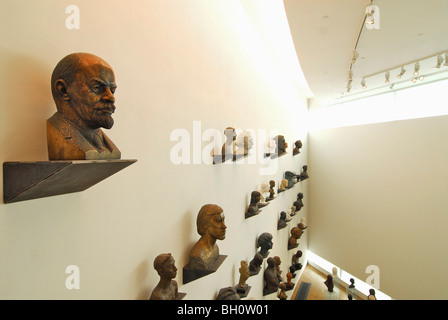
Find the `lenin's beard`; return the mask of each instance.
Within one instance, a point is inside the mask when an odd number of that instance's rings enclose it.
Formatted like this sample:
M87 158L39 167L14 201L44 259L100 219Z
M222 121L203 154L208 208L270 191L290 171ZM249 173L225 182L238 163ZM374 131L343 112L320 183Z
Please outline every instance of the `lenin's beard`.
M85 120L86 125L91 129L97 129L101 127L107 129L111 129L114 123L114 119L112 118L112 114L115 109L115 105L107 105L101 104L91 107L86 107L81 111L82 115L81 115Z

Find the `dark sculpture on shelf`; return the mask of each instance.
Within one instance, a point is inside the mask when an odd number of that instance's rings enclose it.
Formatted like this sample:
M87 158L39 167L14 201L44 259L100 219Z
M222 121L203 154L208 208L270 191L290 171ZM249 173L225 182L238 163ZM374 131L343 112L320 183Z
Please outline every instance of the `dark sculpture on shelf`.
M305 224L305 220L306 220L303 216L301 220L301 221L298 225L297 227L302 231L302 234L306 228L307 230L307 225Z
M287 188L292 188L298 180L297 179L297 175L294 173L290 171L286 171L285 174L285 178L288 182Z
M369 294L367 298L367 300L377 300L376 298L376 294L374 289L372 288L370 289L369 290Z
M275 197L275 182L274 180L270 180L269 183L270 188L269 189L269 197L266 199L269 201L274 199Z
M280 281L277 270L277 265L274 258L271 257L267 259L267 267L264 272L264 284L265 282L263 293L265 295L272 293L277 292L281 282Z
M257 240L257 248L261 247L259 253L263 256L261 257L266 258L269 254L269 250L272 249L273 245L272 238L273 240L273 238L272 234L265 232L260 235Z
M295 148L293 150L293 155L296 155L300 153L300 149L302 148L302 144L301 140L297 140L296 142L295 140Z
M298 246L297 240L301 237L302 231L302 230L297 227L295 227L290 230L291 235L288 241L288 250L295 248Z
M296 211L299 211L304 205L302 200L303 198L303 192L302 194L301 192L297 194L297 199L294 203L293 205L296 207Z
M328 292L332 293L334 288L333 279L332 275L327 275L327 278L325 282L323 283L326 285Z
M302 181L308 179L309 177L308 172L307 174L308 167L309 166L305 165L302 167L302 171L300 175L300 180Z
M169 252L166 254L161 254L155 258L153 265L160 277L160 280L156 287L154 288L150 297L150 300L175 300L179 298L178 287L177 281L173 280L177 274L177 270L174 259Z
M279 230L285 228L287 225L287 213L283 211L280 214L280 218L279 218L277 226L277 230Z
M198 270L209 270L217 260L219 256L219 249L215 242L218 240L224 240L226 233L226 226L224 223L223 209L217 205L211 204L207 204L202 207L197 216L197 231L201 237L192 248L189 258L188 268Z
M261 198L261 196L260 192L256 191L251 192L251 196L250 203L246 212L245 217L247 218L251 217L260 213L261 211L258 206Z
M291 260L292 262L291 266L290 267L290 271L293 275L293 277L295 277L295 273L296 271L301 269L302 268L302 264L299 261L299 260L302 256L302 251L300 250L298 250L293 256Z
M121 159L121 153L115 145L100 128L111 129L114 123L112 116L116 108L114 94L116 87L114 72L109 64L102 59L92 54L86 53L73 53L63 58L56 66L51 77L51 88L57 111L52 117L47 120L47 141L49 160L98 160Z
M261 269L262 264L264 259L262 255L261 254L257 252L254 257L251 261L249 265L249 268L250 276L257 275Z
M236 289L232 287L221 288L216 298L216 300L239 300L241 299L237 292L236 293Z

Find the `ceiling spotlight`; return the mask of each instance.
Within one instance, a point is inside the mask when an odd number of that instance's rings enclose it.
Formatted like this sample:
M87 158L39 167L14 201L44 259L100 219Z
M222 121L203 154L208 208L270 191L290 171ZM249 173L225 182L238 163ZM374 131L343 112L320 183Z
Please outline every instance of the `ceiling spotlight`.
M420 76L418 79L418 80L423 81L424 80L424 76Z
M362 79L361 84L363 89L366 89L367 87L365 81L365 79Z
M390 71L386 72L385 77L386 78L385 83L390 83L390 72L388 72Z
M419 62L416 62L414 67L414 71L413 73L414 75L418 75L419 73L420 66Z
M434 66L435 69L439 69L441 66L443 62L443 58L442 55L438 55L437 58L437 62L436 66Z
M392 83L390 87L388 87L392 90L394 87L395 83Z
M412 81L412 83L416 83L417 82L417 78L413 78Z
M365 24L368 29L380 29L380 11L378 7L374 5L370 5L366 8L365 12L366 16L365 19Z
M402 67L400 72L397 76L398 79L402 79L401 78L404 74L406 71L404 68L405 67Z
M445 53L445 64L444 62L443 66L448 66L448 53Z

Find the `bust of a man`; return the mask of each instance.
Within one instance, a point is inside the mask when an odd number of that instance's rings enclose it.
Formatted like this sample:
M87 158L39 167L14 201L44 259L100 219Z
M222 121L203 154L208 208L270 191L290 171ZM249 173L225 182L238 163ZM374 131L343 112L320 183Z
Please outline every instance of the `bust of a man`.
M100 128L110 129L114 123L112 116L115 110L115 99L114 94L117 87L113 70L108 63L93 54L85 53L73 53L63 58L54 69L51 79L51 88L57 111L52 117L47 120L47 140L49 160L88 160L121 159L121 153L111 140L106 136Z
M224 223L224 216L222 207L212 204L207 204L202 207L197 216L197 230L201 237L193 247L190 253L188 266L190 269L203 270L209 270L219 257L219 249L216 243L217 240L224 240L226 233L226 226Z
M159 254L154 261L154 268L158 273L160 277L160 281L154 289L150 297L150 300L173 300L177 297L178 291L178 287L177 283L174 279L177 274L177 270L174 259L168 252L167 254Z

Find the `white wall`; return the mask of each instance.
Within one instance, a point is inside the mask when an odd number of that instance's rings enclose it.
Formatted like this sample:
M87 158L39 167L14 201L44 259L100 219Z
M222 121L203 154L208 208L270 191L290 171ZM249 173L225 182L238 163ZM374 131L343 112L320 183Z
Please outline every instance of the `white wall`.
M448 137L448 116L397 121L314 131L309 133L310 217L309 249L360 279L367 279L366 267L373 264L379 267L380 290L396 299L448 299L444 286L447 282L448 255L445 246L448 240L445 228L448 222L448 200L446 196L448 176L448 147L446 142Z
M280 181L285 170L298 171L307 160L306 107L305 87L290 36L282 1L180 0L117 1L58 0L26 1L0 1L0 121L1 161L47 161L45 122L55 111L50 89L50 75L57 62L67 54L81 51L93 53L105 59L114 69L117 81L115 125L107 134L121 150L123 159L138 159L137 163L84 192L0 205L0 299L147 299L159 278L152 266L154 258L161 253L172 252L178 268L179 291L187 293L186 299L214 299L220 288L236 285L240 260L251 260L256 252L255 239L262 231L274 234L274 247L270 253L281 257L285 275L293 252L287 250L288 230L276 231L277 216L291 206L298 192L305 193L305 206L291 223L297 224L309 209L307 181L299 184L275 201L258 216L245 220L244 214L251 192L270 179ZM170 140L170 134L177 129L186 129L193 136L193 121L200 121L202 131L215 128L221 132L228 126L244 129L265 130L267 136L275 130L284 135L291 147L289 155L279 159L277 170L268 175L260 175L261 159L250 158L243 164L213 166L205 163L174 165L170 158L171 148L177 143ZM195 226L196 215L203 204L215 203L224 208L228 230L226 239L218 243L222 254L228 257L217 273L182 286L182 268L186 264L190 248L199 238ZM65 268L73 264L80 267L81 289L67 290ZM68 15L65 11L69 5L77 5L80 11L80 30L68 30L65 24ZM262 297L262 274L247 281L253 288L248 297L258 299L276 299L275 295ZM298 157L291 156L293 142L298 139L305 144ZM306 253L308 231L304 233L299 247ZM210 144L205 140L202 147Z

